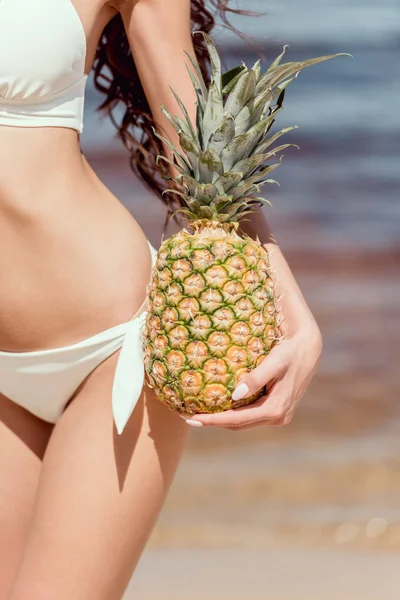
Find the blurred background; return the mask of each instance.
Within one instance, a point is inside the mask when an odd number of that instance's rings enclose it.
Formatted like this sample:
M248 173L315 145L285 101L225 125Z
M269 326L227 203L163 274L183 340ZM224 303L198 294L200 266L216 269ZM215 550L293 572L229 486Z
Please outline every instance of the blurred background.
M156 598L230 600L241 598L287 600L391 600L400 597L400 383L399 366L400 150L400 61L400 0L247 0L231 6L263 12L265 16L231 18L240 30L255 37L254 42L270 63L287 43L287 61L340 52L350 52L355 58L344 57L304 70L288 90L284 112L279 117L278 129L295 124L301 127L286 137L302 148L288 150L277 178L282 185L266 190L273 205L267 213L277 238L323 331L325 346L320 368L290 427L281 429L266 428L239 433L208 429L192 431L190 444L164 509L126 597L151 600ZM101 178L134 214L155 246L159 245L165 214L159 201L140 186L129 169L127 153L114 136L113 127L94 112L100 98L89 85L82 148ZM229 67L258 59L256 50L220 27L213 33Z

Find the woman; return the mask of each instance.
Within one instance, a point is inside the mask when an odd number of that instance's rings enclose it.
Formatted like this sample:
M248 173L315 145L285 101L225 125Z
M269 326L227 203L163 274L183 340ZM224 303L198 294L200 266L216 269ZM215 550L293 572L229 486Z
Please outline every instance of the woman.
M188 429L186 422L157 402L145 386L142 392L138 329L151 265L151 250L138 224L93 172L79 148L85 82L95 60L97 86L107 93L104 108L109 111L119 99L125 107L125 117L118 133L132 152L132 166L157 191L161 185L154 171L154 154L160 150L151 132L152 118L176 142L174 133L160 111L161 101L172 114L178 110L170 89L171 84L187 106L194 104L193 90L186 71L184 50L194 54L191 28L210 31L213 21L202 0L32 0L0 0L0 394L0 600L72 600L111 600L121 598L159 512L185 446ZM243 410L194 417L188 424L242 429L262 425L287 424L316 367L321 347L319 330L286 263L259 217L256 231L270 250L278 281L285 339L244 382L250 392L267 384L271 390L268 397ZM141 125L143 138L139 144L127 130L131 124ZM195 36L197 55L206 59L200 36ZM227 0L210 2L225 15ZM121 424L121 436L116 432L112 411ZM235 395L248 393L242 385Z

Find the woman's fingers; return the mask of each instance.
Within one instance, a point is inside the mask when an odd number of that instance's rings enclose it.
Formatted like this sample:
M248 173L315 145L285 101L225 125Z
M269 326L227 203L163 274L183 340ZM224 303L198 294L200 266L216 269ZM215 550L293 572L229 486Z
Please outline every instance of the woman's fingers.
M290 346L283 342L272 349L272 350L260 365L242 378L232 395L233 400L239 400L250 396L266 386L268 393L253 403L244 407L213 414L197 414L187 420L189 424L195 426L212 426L233 429L241 429L256 425L281 425L285 424L286 415L290 407L294 392L294 385L288 375L288 369L290 362Z
M262 397L255 402L245 407L214 414L200 415L194 416L189 420L207 426L212 426L237 430L261 425L280 426L285 424L286 415L289 409L291 397L284 380L280 380L273 385L268 395Z
M286 353L283 343L281 345L275 346L261 364L242 378L232 395L232 400L240 400L255 393L270 382L276 380L286 371L288 364Z
M261 418L255 421L249 418L239 421L229 428L233 430L243 430L261 426L283 426L289 424L291 420L293 412L291 409L293 405L293 388L286 379L277 381L267 395L262 397L257 401L262 407L262 413ZM246 409L250 409L254 405L249 405Z
M247 407L245 407L213 414L195 415L189 420L189 424L200 423L206 426L212 426L224 428L236 428L247 423L253 423L259 421L263 418L263 404L259 400ZM264 397L264 402L266 398Z

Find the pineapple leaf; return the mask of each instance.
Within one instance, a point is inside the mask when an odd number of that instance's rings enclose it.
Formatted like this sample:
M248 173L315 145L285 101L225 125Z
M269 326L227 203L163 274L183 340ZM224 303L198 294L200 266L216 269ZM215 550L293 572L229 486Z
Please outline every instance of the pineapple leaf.
M211 135L209 142L209 148L213 148L219 155L225 147L233 138L235 134L235 120L230 113L225 113L220 124Z
M280 183L277 181L273 179L266 179L259 183L258 185L271 184L275 184L279 186L277 187L280 187Z
M279 162L272 165L267 165L261 166L252 170L249 175L250 177L256 175L260 173L260 167L263 172L263 176L264 176L276 169L278 167L279 167L284 157L285 156L281 155L278 160ZM265 156L264 158L264 164L265 162ZM261 181L260 179L259 182Z
M295 75L295 76L285 80L285 81L277 85L274 91L276 94L276 96L279 92L279 96L277 101L277 105L282 105L283 103L283 99L282 95L283 93L291 82L298 77L298 76L300 72L299 70Z
M272 206L271 202L268 200L262 197L256 197L253 199L257 201L257 202L269 204L271 206Z
M237 202L233 202L232 204L231 202L227 208L225 215L226 213L230 218L232 217L236 214L242 212L243 207L243 203L241 202L235 203Z
M202 203L210 204L211 202L214 203L214 199L218 194L218 190L215 185L211 184L199 184L196 192L195 197Z
M183 114L186 120L188 126L192 134L193 139L197 139L197 137L196 132L195 132L190 118L187 110L185 106L179 97L174 90L170 87L171 90Z
M227 72L222 75L222 94L226 94L230 93L236 84L238 80L243 73L243 72L248 70L247 69L243 62L242 64L234 68Z
M276 101L276 108L282 108L285 94L284 93L287 87L293 80L297 78L298 73L293 77L288 79L274 88L273 90L267 90L266 96L267 100L263 112L265 113L269 110L273 110L272 107L273 101L278 97Z
M175 119L180 128L180 130L178 130L178 135L180 131L184 132L186 136L188 136L197 146L198 144L198 140L197 138L193 139L191 130L187 125L186 121L178 116L174 116Z
M216 211L213 207L209 206L200 205L198 209L196 212L199 218L209 219L213 219L214 216Z
M258 212L258 211L252 209L253 206L262 206L262 203L266 203L270 204L269 201L262 198L246 197L240 201L242 202L235 204L241 208L239 208L232 210L232 204L231 209L226 212L218 214L218 221L223 222L231 222L244 221L243 217L249 214L254 214Z
M263 115L267 113L268 109L273 111L272 104L276 97L281 95L281 89L277 88L273 90L267 89L263 93L256 96L254 114L253 112L252 123L250 124L254 125ZM282 96L280 104L276 104L279 108L283 105L283 98Z
M236 187L230 190L230 194L232 195L234 200L240 199L247 194L257 188L258 185L263 185L263 177L264 177L271 172L281 164L279 163L274 165L268 166L261 170L259 172L243 181Z
M264 135L260 137L258 141L260 142L261 140L261 143L265 141L266 137L273 125L275 121L276 115L283 109L278 107L279 108L276 108L271 112L267 118L260 122L264 124ZM252 128L253 129L258 126L257 122Z
M167 193L170 193L175 194L181 197L186 201L187 196L182 192L178 191L180 190L172 189L166 189L162 192L162 196L163 195Z
M225 206L229 205L232 201L232 196L222 195L220 196L216 196L213 201L213 205L215 206L218 212L220 212Z
M256 80L257 82L260 76L261 66L261 60L259 59L254 65L251 70L255 72L256 76Z
M250 98L254 96L256 88L256 76L254 71L248 71L240 78L233 89L228 96L225 105L225 111L230 112L235 118L246 104Z
M216 184L204 184L204 193L208 196L210 196L213 200L218 194L218 188L214 185Z
M179 132L182 128L178 122L177 117L173 117L167 110L164 106L165 105L161 104L161 111L166 117L175 130L175 131Z
M220 213L218 215L218 221L222 223L227 222L233 222L234 220L228 214Z
M182 130L187 136L192 137L193 130L187 126L187 124L185 120L176 115L172 116L161 103L161 110L173 127L178 134ZM197 142L196 138L192 141Z
M204 32L200 32L205 40L210 59L212 78L212 80L216 83L221 96L222 98L222 81L221 60L215 45L210 37Z
M289 127L285 128L279 132L270 137L264 142L259 146L255 152L255 155L263 154L268 147L269 147L278 139L283 135L295 129L298 129L298 126L291 126L293 127Z
M279 158L279 162L272 165L269 165L265 167L260 171L253 176L257 176L256 184L262 184L266 175L270 173L280 166L281 163L283 159L283 155Z
M190 198L185 198L185 202L190 209L191 210L195 213L197 213L202 205L201 204L199 201L194 198L188 197Z
M231 82L224 88L223 93L226 99L236 86L240 79L249 72L249 70L245 64L246 63L242 63L242 67L243 67L242 71L237 74L235 78L233 78Z
M206 148L208 144L210 137L217 127L219 127L222 121L224 113L223 100L221 92L215 81L213 81L210 85L208 98L204 114L203 123L203 143Z
M178 177L177 183L181 186L183 185L188 191L190 196L202 202L206 202L208 205L218 195L219 191L217 187L212 184L205 184L199 183L197 179L191 177L189 176L183 175Z
M291 62L285 63L275 68L271 71L267 71L259 80L256 91L259 93L268 88L272 88L283 80L297 73L310 66L341 56L348 55L344 53L335 54L319 57L299 62Z
M276 68L280 63L282 59L286 52L286 48L290 47L288 46L290 45L285 45L284 44L282 53L272 62L268 70L268 72L269 72Z
M202 74L200 66L196 58L192 57L188 52L184 51L191 63L195 72L199 84L201 89L204 100L205 101L207 100L208 96L208 90Z
M256 188L256 186L252 183L250 183L246 182L246 184L241 186L238 186L230 190L230 192L232 196L235 201L239 200L243 200L243 199L249 192L253 192Z
M196 126L198 137L199 144L202 150L206 149L205 148L204 143L204 132L203 128L204 116L204 110L200 104L198 102L197 106L196 115Z
M185 169L175 162L174 162L168 158L162 155L158 155L156 158L156 166L159 166L158 165L161 160L167 163L171 166L178 170L181 174L187 174L187 169ZM172 178L175 182L175 178ZM171 179L169 176L168 179Z
M254 98L250 98L250 99L247 103L242 109L237 116L235 120L235 134L238 135L247 132L252 122L254 111Z
M213 183L223 171L223 166L220 158L216 152L210 148L200 154L199 163L199 167L200 179L202 183Z
M276 85L282 81L300 71L299 67L300 63L296 62L291 62L289 63L285 63L281 65L272 71L271 72L267 71L260 79L257 85L256 92L261 93L267 90L273 90Z
M242 180L243 174L234 172L225 172L216 180L214 184L217 188L220 194L223 194L231 190L235 186Z
M174 215L179 214L183 214L188 220L195 221L197 217L197 215L188 209L186 208L180 208L174 211Z
M197 189L199 184L197 180L196 179L185 174L186 175L180 175L177 177L177 181L180 186L185 186L189 193L189 195L195 197L197 193Z
M154 127L152 127L153 132L155 136L163 142L171 149L174 154L175 157L178 161L178 157L183 165L179 165L187 168L187 170L192 171L191 167L181 152L177 149L175 145L168 140L162 136L156 131Z
M263 139L275 120L276 114L282 109L275 109L269 116L255 124L248 131L248 135L255 138L256 142L255 143L257 144Z
M243 134L236 137L232 140L227 145L224 149L221 154L221 158L225 173L231 170L236 161L240 161L244 157L248 144L248 138L247 134Z
M254 108L251 117L251 125L253 125L259 121L262 117L262 116L266 111L266 103L270 98L271 94L271 90L266 90L261 94L257 95L254 100Z
M186 63L186 68L188 72L190 78L194 89L196 94L198 104L199 104L204 111L205 106L205 102L204 93L199 83L198 79Z
M197 144L195 144L191 138L182 131L179 131L179 139L180 145L182 149L185 153L195 173L198 171L198 166L199 158L201 150Z
M241 172L243 177L244 178L256 168L260 166L265 160L263 155L254 155L250 157L240 161L233 166L233 170L236 172Z
M204 184L204 187L201 189L204 189L204 193L212 198L215 198L218 194L218 190L214 184Z
M283 108L283 106L286 90L287 85L281 86L277 86L277 89L281 90L280 93L276 102L276 107L279 108Z
M272 156L276 156L277 153L281 152L287 148L292 147L296 147L299 151L300 149L300 147L298 145L291 143L287 144L285 144L272 149L271 151L266 154L264 154L264 156L266 159L271 157Z
M224 166L224 171L230 171L234 163L250 156L263 136L271 118L269 118L259 122L246 133L235 137L226 147L220 156Z

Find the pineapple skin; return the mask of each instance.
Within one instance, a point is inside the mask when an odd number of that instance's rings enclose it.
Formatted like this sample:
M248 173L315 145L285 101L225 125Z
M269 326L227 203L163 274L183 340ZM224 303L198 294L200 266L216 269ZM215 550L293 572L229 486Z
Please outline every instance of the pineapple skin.
M263 389L249 397L233 402L231 395L241 378L260 364L278 340L277 310L268 254L259 242L237 234L233 225L207 222L198 227L194 224L194 232L182 231L162 243L152 274L144 336L144 363L149 382L159 400L170 408L182 414L215 413L250 404L262 395Z

